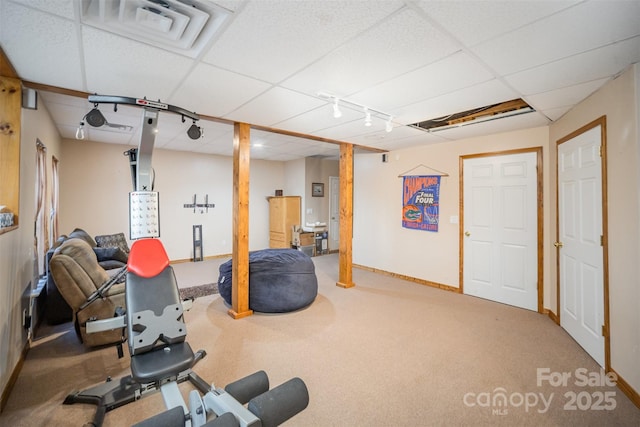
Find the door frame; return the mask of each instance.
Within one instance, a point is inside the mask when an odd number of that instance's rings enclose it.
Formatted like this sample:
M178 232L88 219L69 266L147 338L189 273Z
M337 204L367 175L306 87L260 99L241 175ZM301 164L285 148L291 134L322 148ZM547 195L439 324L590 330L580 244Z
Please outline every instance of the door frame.
M606 153L606 115L603 115L560 139L556 141L556 165L555 214L556 226L555 241L559 242L559 170L558 151L560 145L600 125L601 184L602 204L602 216L603 278L604 328L603 326L605 364L604 368L606 372L611 371L610 358L610 335L609 312L609 278L608 255L608 213ZM556 314L554 321L561 326L560 315L561 317L560 258L558 255L559 248L556 248L555 254L556 264Z
M464 161L469 159L483 157L492 157L515 154L530 153L532 152L536 154L536 186L537 198L536 202L537 234L537 313L544 313L543 300L544 295L543 290L543 275L544 271L543 266L544 257L543 250L544 245L543 202L543 170L542 147L527 148L465 155L459 156L459 266L459 293L464 293Z

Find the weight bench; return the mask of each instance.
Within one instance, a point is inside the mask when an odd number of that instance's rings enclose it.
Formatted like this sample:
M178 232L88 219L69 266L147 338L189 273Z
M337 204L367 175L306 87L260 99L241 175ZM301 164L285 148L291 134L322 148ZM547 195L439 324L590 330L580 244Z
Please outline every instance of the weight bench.
M166 426L187 427L269 427L279 425L306 408L309 400L307 387L301 379L294 378L270 390L268 377L262 370L232 383L221 389L209 385L191 369L207 355L202 349L194 353L186 340L186 327L182 313L191 301L181 301L174 273L162 244L159 239L141 239L133 243L128 259L125 291L126 315L87 323L87 332L95 332L126 327L128 347L131 359L131 374L117 381L108 378L106 382L82 391L73 392L66 397L64 404L87 403L97 405L97 410L90 426L101 426L107 412L140 399L143 395L160 390L167 410L137 424L136 427ZM178 386L183 381L189 381L197 388L189 393L187 406Z

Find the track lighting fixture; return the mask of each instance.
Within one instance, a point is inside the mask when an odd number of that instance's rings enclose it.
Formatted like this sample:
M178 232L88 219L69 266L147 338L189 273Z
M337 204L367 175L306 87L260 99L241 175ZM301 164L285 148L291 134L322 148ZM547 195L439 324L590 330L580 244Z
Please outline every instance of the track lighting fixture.
M334 99L333 110L333 114L334 118L338 118L342 117L342 112L339 107L339 99L337 98Z
M103 114L99 111L96 104L94 104L94 108L84 116L87 123L94 127L100 127L104 125L107 121Z
M202 132L201 128L196 125L194 120L192 126L188 129L187 133L190 138L194 140L198 139L202 136Z
M365 126L369 127L373 126L372 117L379 119L385 120L385 128L386 132L392 132L393 130L392 116L390 114L377 110L373 109L361 104L323 92L319 92L317 95L321 98L332 101L333 115L334 118L340 118L343 114L340 108L341 105L346 108L363 112L365 116L364 121Z
M84 122L82 121L80 122L75 134L76 139L81 140L85 139Z

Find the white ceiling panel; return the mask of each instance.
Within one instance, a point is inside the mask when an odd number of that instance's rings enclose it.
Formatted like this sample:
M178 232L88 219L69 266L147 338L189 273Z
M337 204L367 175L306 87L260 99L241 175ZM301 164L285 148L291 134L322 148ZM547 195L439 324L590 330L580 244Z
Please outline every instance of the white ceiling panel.
M269 126L295 116L301 113L316 108L324 104L325 102L316 98L304 95L283 88L275 87L261 95L225 117L229 119L238 121L251 122L255 124ZM260 121L251 120L251 118L260 115Z
M592 1L584 2L544 19L476 46L471 49L500 74L510 74L584 52L632 37L640 34L640 1Z
M449 37L436 30L433 26L412 10L404 9L376 27L374 31L368 31L320 60L283 83L283 86L302 91L315 87L317 92L321 91L344 96L389 79L434 62L447 56L460 49L460 46Z
M58 15L65 18L72 19L74 18L75 6L78 1L70 0L12 0L23 5L46 12Z
M597 80L563 88L526 97L526 101L535 108L543 111L549 109L566 106L567 105L573 105L584 99L590 95L603 85L609 78Z
M223 117L268 89L270 85L261 81L234 73L206 64L199 64L177 89L171 97L172 103L188 110L215 117Z
M471 46L517 29L568 7L579 1L521 1L503 0L481 1L474 0L470 1L430 1L418 1L419 6L431 17L466 45Z
M331 51L377 22L402 5L401 1L369 1L364 9L361 2L345 1L254 1L247 4L242 12L203 59L206 62L273 83L280 81Z
M191 66L191 61L185 57L156 48L145 44L143 50L137 42L91 27L84 26L82 32L86 69L87 87L83 90L104 95L114 95L165 100L179 84L183 77Z
M570 106L565 106L556 108L552 108L544 110L543 112L546 117L553 121L557 120L560 118L570 110L573 106L574 105L568 105Z
M383 110L388 113L394 113L393 109L438 96L490 80L493 76L478 62L464 52L459 52L455 54L437 62L370 88L350 97L355 101L365 104L377 110Z
M2 22L0 26L0 37L2 47L13 64L14 68L24 70L19 73L22 79L73 89L83 89L82 63L80 59L79 44L76 36L73 22L5 1L0 1L0 8L2 8ZM58 64L52 68L53 63Z
M529 95L548 91L581 82L594 80L613 75L618 71L625 68L628 64L640 61L640 37L635 37L627 40L539 66L505 77L506 81L524 95Z

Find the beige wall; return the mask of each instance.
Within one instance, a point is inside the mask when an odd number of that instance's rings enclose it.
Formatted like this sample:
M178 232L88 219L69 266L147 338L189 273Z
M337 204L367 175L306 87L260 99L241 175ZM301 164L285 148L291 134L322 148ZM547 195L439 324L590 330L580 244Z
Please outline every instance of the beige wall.
M640 288L640 214L639 171L638 90L637 86L638 64L602 88L569 112L550 127L551 157L554 165L556 160L556 142L576 130L602 116L606 116L607 139L606 164L608 202L607 207L608 225L609 295L611 341L611 365L636 391L640 391ZM552 309L556 313L556 268L554 251L551 266L551 281ZM555 192L556 180L555 171L551 176L551 187ZM551 234L555 238L557 229L553 220ZM554 215L556 211L555 197L551 208Z
M0 235L0 314L0 386L0 390L4 390L20 358L20 354L27 341L27 335L22 326L22 310L28 300L22 300L25 292L30 293L29 284L33 290L37 284L37 274L34 269L33 226L35 210L36 139L39 140L47 146L47 171L51 180L51 159L53 155L60 159L60 138L45 107L40 103L38 110L22 110L20 169L20 226L16 230ZM47 206L50 206L50 194L46 196Z
M359 154L355 156L354 179L354 228L353 261L358 264L459 288L459 223L450 223L451 217L459 216L459 157L463 155L503 151L524 148L543 147L544 206L548 206L550 194L548 186L548 127L531 129L457 141L450 143L437 144L390 152L387 163L381 163L380 154ZM404 229L401 224L402 192L402 179L399 175L420 165L425 165L447 173L448 177L441 178L440 197L440 220L438 233ZM434 172L417 168L415 172L429 174ZM545 230L548 230L548 212L545 212ZM548 277L545 273L544 283L548 283ZM545 249L548 245L548 238L545 238ZM548 301L547 293L545 289L545 301Z
M191 259L193 255L193 225L202 225L204 257L232 253L232 159L229 157L156 149L153 154L152 162L155 173L155 190L159 192L160 206L160 236L171 260L182 260ZM107 234L122 232L129 238L128 195L132 188L128 159L123 154L129 147L122 145L97 143L88 141L64 140L63 147L64 157L60 167L61 183L61 231L68 234L76 227L83 228L92 235ZM284 164L279 162L252 160L250 166L250 198L249 207L250 251L268 247L268 204L265 197L275 194L273 190L284 186ZM209 203L215 204L215 208L193 210L182 206L193 203L194 193L197 197L197 203L204 203L207 194Z

